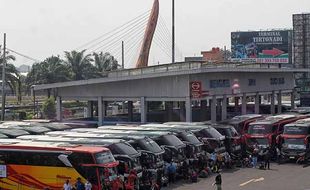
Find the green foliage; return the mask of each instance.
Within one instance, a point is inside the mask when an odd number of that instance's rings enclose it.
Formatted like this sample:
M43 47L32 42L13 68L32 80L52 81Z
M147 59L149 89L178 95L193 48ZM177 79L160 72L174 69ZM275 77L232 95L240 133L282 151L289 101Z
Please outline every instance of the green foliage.
M98 71L99 72L103 73L109 71L117 70L120 65L119 65L117 60L109 53L105 53L101 52L98 54L99 53L94 53L94 62L96 67Z
M56 107L54 97L49 97L51 98L46 99L42 106L43 110L44 117L47 119L54 119L56 116Z
M92 62L93 60L90 54L84 55L86 50L84 50L80 52L74 50L70 52L66 51L65 52L65 58L66 58L65 62L68 67L69 68L72 75L72 79L75 80L83 80L87 79L100 77L100 75L96 68L92 65Z

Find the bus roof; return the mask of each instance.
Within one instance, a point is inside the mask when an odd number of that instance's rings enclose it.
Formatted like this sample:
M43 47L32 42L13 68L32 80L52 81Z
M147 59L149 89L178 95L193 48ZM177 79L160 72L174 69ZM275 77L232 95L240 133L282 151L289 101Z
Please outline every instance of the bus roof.
M105 151L109 151L110 150L104 147L88 146L74 145L66 143L52 142L41 142L25 141L18 139L10 139L13 141L2 141L5 140L10 140L8 139L4 139L0 140L0 149L16 149L29 150L33 150L60 151L72 151L83 152L96 153Z
M65 124L61 123L36 123L37 126L42 126L50 129L55 131L60 130L67 130L73 128Z
M273 124L283 121L292 119L296 119L300 118L301 119L306 116L301 115L287 114L280 114L282 115L270 116L269 116L264 119L256 121L252 123L250 123L250 125L265 124Z
M263 117L263 115L259 114L248 114L244 115L241 115L233 117L232 119L227 122L230 123L234 124L243 122L249 120L253 119L257 119Z
M9 137L5 135L0 133L0 139L5 139Z
M131 134L143 136L161 136L170 134L170 132L164 131L145 131L129 130L112 130L106 129L108 130L99 129L98 130L92 131L89 133L102 134L126 134L131 135Z
M310 118L305 118L307 119L302 119L295 122L296 123L301 124L305 124L310 125Z
M163 124L166 125L183 125L190 126L203 125L210 124L207 122L167 122Z
M29 140L31 140L41 142L64 142L74 144L82 144L101 145L107 145L107 146L112 144L121 143L125 142L125 140L119 139L102 139L84 138L65 137L53 137L45 135L28 135L24 136L18 137L18 139Z
M2 129L1 128L0 133L5 135L9 137L10 138L15 138L19 136L25 135L29 135L30 134L26 131L18 129Z

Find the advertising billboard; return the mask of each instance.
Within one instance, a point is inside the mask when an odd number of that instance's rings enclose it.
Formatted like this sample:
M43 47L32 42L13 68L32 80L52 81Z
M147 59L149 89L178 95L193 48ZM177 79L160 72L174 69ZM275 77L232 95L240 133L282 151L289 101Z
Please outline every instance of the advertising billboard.
M271 31L237 32L231 32L231 41L232 61L244 62L261 63L291 63L291 30L281 30L277 31Z

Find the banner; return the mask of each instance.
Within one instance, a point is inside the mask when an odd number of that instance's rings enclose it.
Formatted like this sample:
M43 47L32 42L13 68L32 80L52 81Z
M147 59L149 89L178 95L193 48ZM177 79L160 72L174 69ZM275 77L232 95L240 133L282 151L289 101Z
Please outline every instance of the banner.
M231 32L231 41L232 61L251 63L290 63L291 57L291 31L287 30L282 30L278 31L266 31L244 32Z

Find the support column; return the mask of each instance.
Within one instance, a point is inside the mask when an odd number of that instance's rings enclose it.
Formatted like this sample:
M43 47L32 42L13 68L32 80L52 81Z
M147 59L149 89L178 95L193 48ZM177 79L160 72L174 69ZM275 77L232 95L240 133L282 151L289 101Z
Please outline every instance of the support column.
M169 101L166 101L165 104L166 118L166 119L168 122L173 120L173 102Z
M201 100L200 107L200 121L206 121L207 119L207 100Z
M295 93L294 89L291 93L291 109L295 109L295 105L296 107L295 102Z
M147 121L147 103L145 99L145 97L141 97L140 102L140 106L141 106L140 110L141 114L141 123L146 123Z
M211 121L212 123L216 123L217 118L216 111L216 106L217 100L215 95L212 96L211 107Z
M93 102L92 101L88 101L87 104L87 117L89 118L93 118Z
M103 104L102 97L98 97L98 126L102 126L103 124L103 113L104 109L102 108L104 107Z
M234 97L234 108L235 112L238 112L239 102L239 97Z
M185 103L186 102L182 101L180 103L180 120L181 122L185 122L186 120L186 110Z
M242 115L248 114L247 113L247 98L246 93L243 93L242 100Z
M258 92L257 92L255 96L255 109L254 107L255 111L255 114L259 114L260 102L260 96Z
M227 95L223 95L222 106L222 112L221 116L223 117L221 117L222 121L228 120L227 119Z
M280 89L277 97L278 105L278 111L277 109L279 115L280 114L282 113L282 93Z
M57 121L62 121L63 117L62 110L62 100L60 96L57 96L56 99L56 112L57 118L56 116Z
M192 104L191 99L190 97L186 97L185 108L186 106L186 122L192 122Z
M275 113L275 91L272 91L270 102L270 110L271 108L270 112L273 116Z
M133 120L133 101L128 101L128 121L132 122Z

